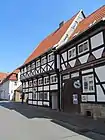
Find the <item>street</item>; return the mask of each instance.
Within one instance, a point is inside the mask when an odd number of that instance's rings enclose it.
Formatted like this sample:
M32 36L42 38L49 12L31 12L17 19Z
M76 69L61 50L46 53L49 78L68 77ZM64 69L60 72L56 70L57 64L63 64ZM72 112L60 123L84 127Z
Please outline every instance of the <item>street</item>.
M74 132L63 127L52 122L51 123L51 119L45 118L45 115L42 119L42 117L30 118L28 118L24 116L18 112L14 110L6 108L2 106L0 106L0 140L78 140L91 140L91 139L80 135ZM3 103L4 105L7 103Z

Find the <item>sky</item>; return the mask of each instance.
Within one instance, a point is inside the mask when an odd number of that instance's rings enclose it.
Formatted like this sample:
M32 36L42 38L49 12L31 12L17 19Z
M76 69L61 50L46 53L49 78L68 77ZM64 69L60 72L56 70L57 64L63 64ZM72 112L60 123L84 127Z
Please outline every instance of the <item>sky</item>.
M33 51L38 44L49 34L58 28L60 22L64 20L65 21L69 19L80 10L82 9L84 11L85 15L88 15L100 7L105 4L105 0L0 0L0 72L11 72L17 68L18 67L22 65L27 58Z

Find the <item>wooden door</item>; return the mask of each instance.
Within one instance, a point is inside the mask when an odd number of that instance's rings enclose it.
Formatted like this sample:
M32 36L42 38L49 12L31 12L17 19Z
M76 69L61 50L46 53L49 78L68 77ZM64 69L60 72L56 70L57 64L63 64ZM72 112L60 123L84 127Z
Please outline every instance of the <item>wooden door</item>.
M65 80L62 84L62 88L61 101L61 105L64 112L80 112L80 96L81 98L80 93L81 95L80 79L79 78L75 78L73 79L69 79Z

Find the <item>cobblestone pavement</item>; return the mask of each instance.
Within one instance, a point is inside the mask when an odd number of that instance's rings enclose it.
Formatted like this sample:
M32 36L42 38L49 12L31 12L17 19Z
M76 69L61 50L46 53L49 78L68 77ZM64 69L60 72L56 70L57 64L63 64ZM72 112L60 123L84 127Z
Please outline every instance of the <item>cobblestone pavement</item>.
M96 132L90 130L90 131L85 128L81 127L76 127L78 126L74 125L73 119L73 115L71 115L71 116L64 113L59 112L44 108L36 107L24 104L19 103L7 102L0 102L0 140L34 140L32 139L39 140L84 140L92 140L90 139L99 140L105 140L105 136ZM70 125L70 119L72 123ZM80 134L84 134L86 136L84 136ZM82 119L81 116L80 119Z

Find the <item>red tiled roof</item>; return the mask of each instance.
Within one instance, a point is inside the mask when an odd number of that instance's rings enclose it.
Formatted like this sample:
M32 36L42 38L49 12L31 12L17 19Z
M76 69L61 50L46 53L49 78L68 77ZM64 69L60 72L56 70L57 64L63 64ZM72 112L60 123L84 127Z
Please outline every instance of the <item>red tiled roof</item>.
M92 22L96 23L100 21L104 16L105 18L105 6L103 6L101 7L87 17L79 23L79 24L76 29L73 33L70 38L70 40L74 38L75 36L76 38L75 34L79 35L81 33L88 29L90 24L94 23Z
M6 76L3 80L1 84L9 80L16 81L17 80L16 73L17 75L20 71L21 70L17 69L15 70L11 73Z
M1 81L7 77L8 73L6 73L0 72L0 79Z
M33 60L34 59L47 51L60 41L61 38L69 27L70 25L77 15L76 13L76 15L71 18L71 19L64 23L64 25L60 28L59 28L54 32L51 34L40 43L34 51L26 60L24 64L25 64Z

